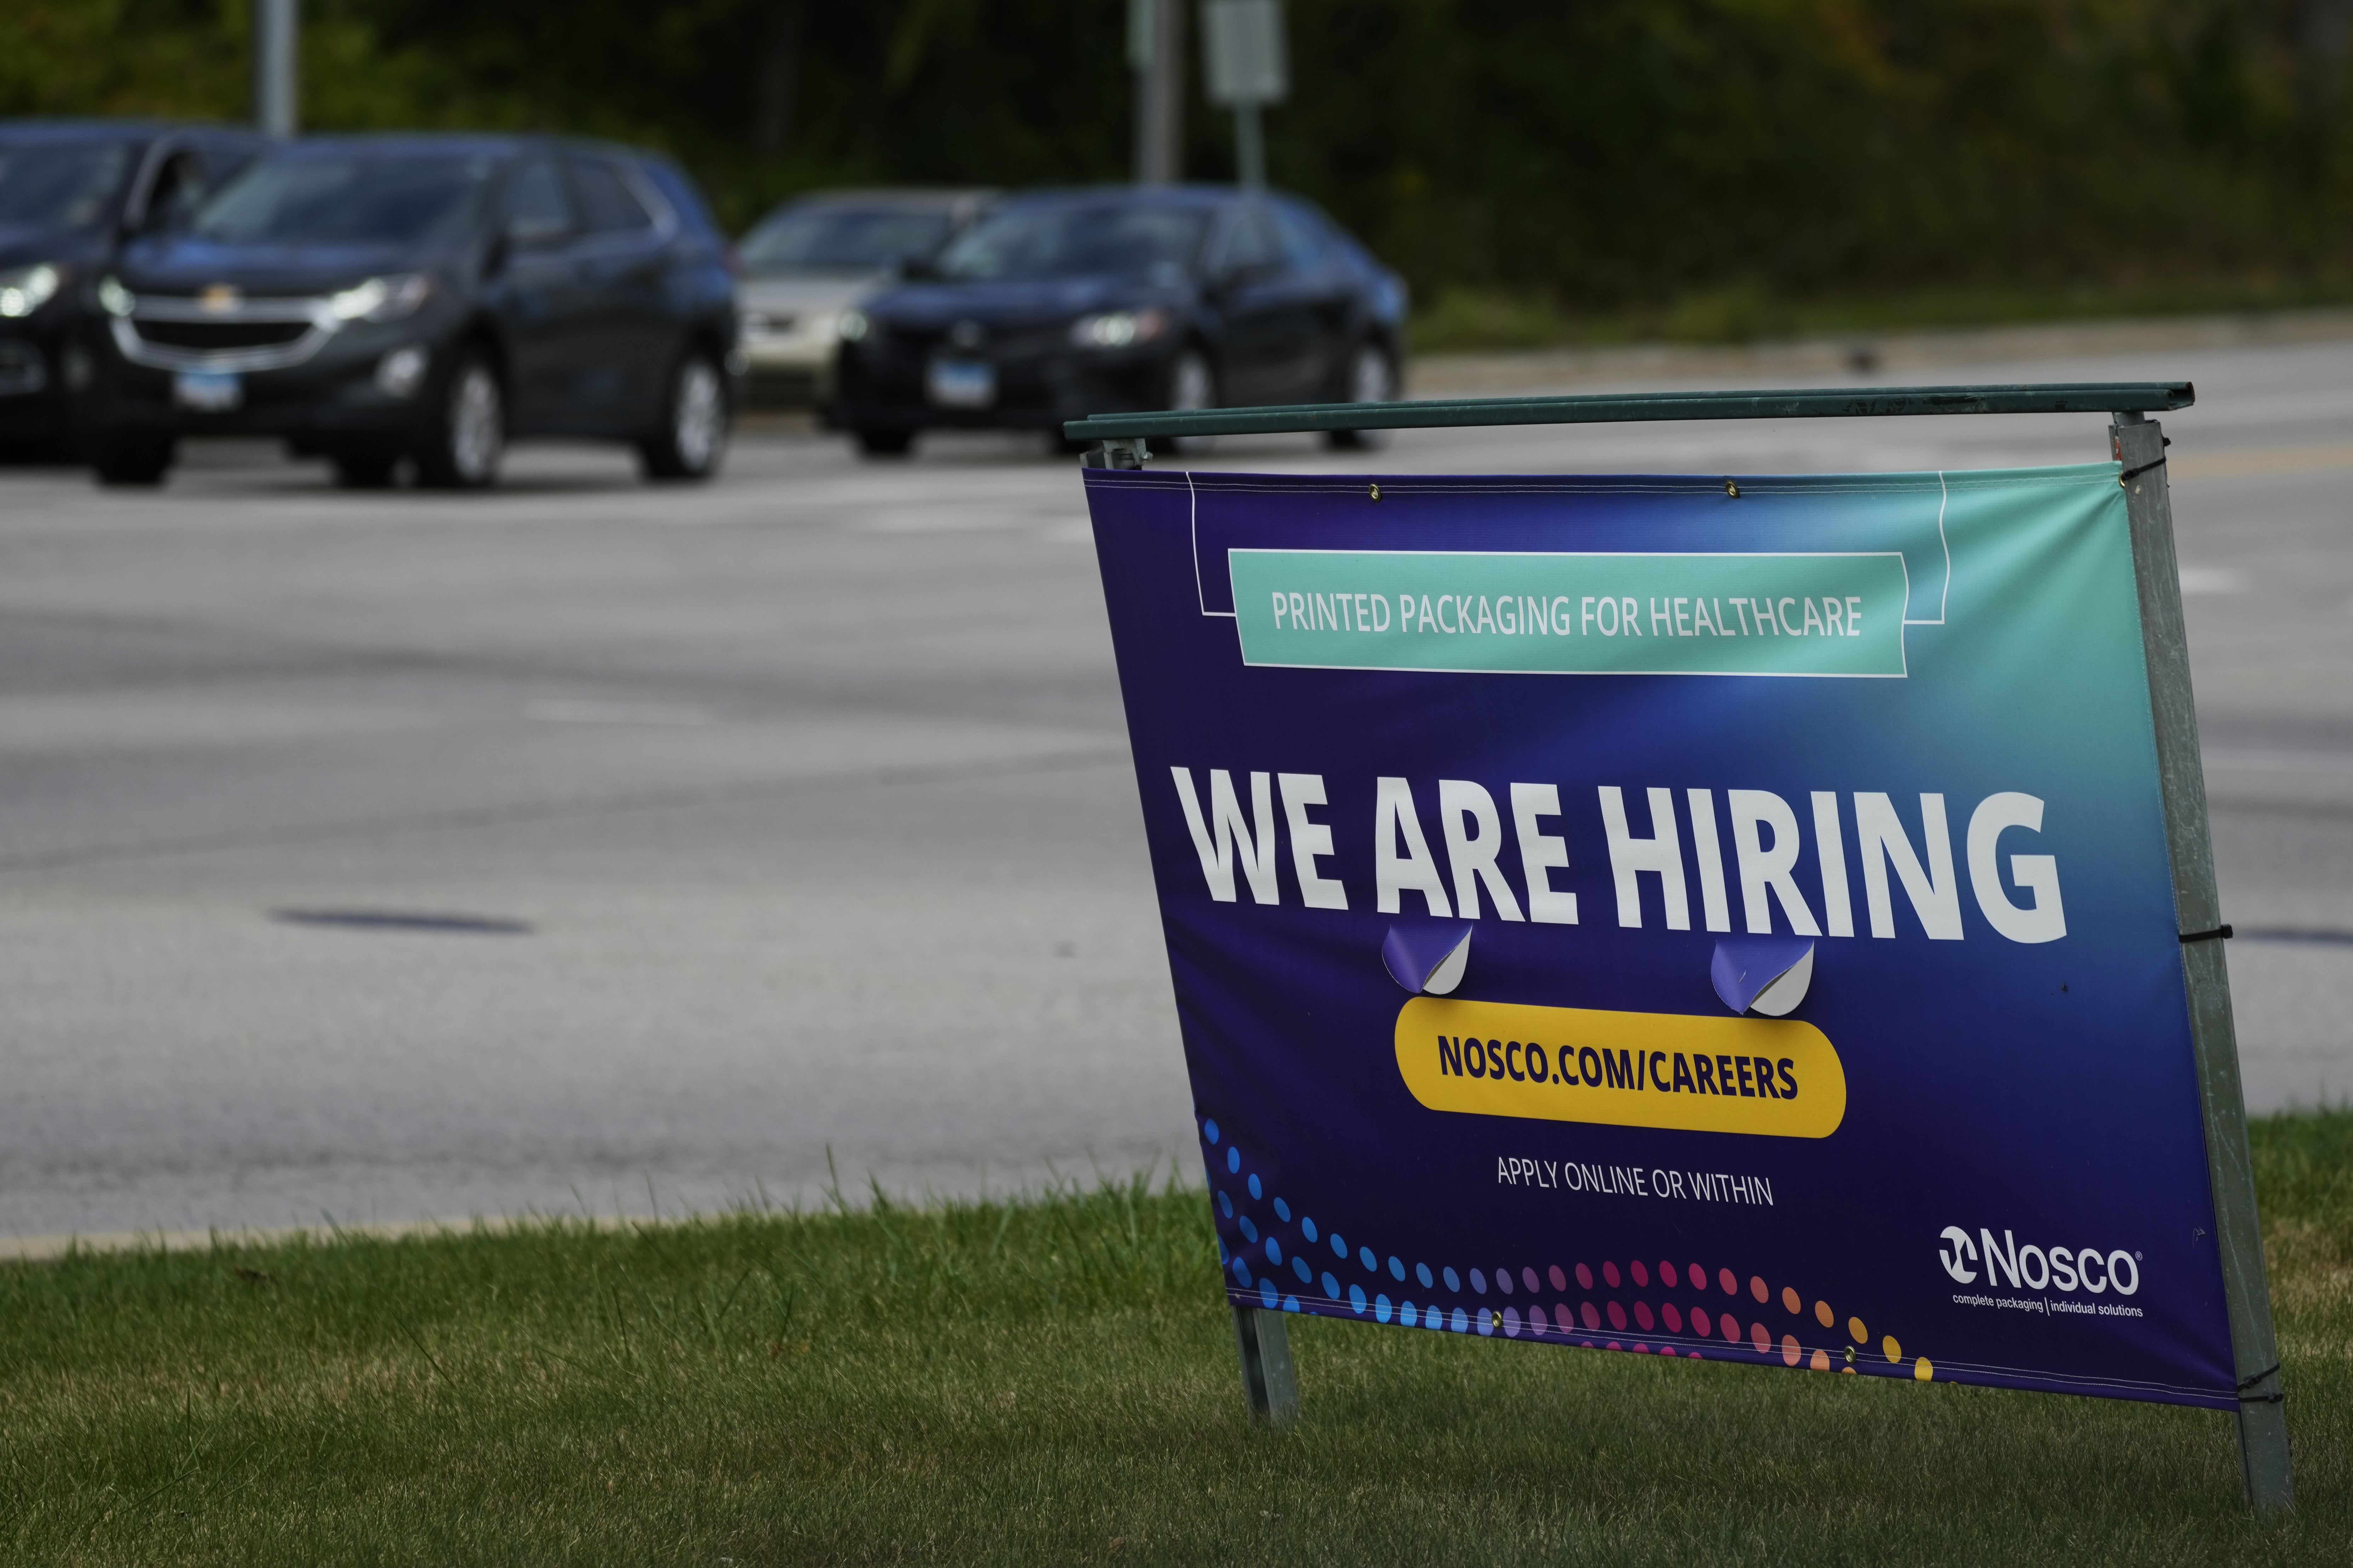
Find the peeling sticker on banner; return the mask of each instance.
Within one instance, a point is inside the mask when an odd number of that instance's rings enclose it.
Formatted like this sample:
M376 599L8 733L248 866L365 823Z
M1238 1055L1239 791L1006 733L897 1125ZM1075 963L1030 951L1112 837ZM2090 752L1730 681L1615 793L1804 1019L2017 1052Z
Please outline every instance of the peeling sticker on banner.
M1847 1094L1842 1065L1829 1037L1811 1024L1795 1020L1621 1012L1424 997L1407 1001L1395 1024L1395 1054L1404 1084L1420 1104L1434 1110L1504 1117L1817 1139L1830 1136L1843 1121Z
M1392 925L1385 937L1382 951L1383 963L1390 974L1403 988L1416 994L1446 994L1459 986L1465 971L1473 928L1467 924L1433 929Z
M1787 1016L1802 1002L1810 986L1816 945L1810 938L1774 937L1721 941L1715 949L1710 976L1718 995L1736 1014L1754 1013L1777 1017Z

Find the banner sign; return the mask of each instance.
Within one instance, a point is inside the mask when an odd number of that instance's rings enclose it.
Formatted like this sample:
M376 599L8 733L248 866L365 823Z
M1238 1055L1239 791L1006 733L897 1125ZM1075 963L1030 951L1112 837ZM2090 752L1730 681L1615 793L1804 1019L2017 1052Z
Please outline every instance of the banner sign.
M2237 1407L2123 490L2107 464L2032 470L1778 479L1281 477L1089 469L1085 474L1229 1293L1236 1303L1419 1329L1620 1351Z

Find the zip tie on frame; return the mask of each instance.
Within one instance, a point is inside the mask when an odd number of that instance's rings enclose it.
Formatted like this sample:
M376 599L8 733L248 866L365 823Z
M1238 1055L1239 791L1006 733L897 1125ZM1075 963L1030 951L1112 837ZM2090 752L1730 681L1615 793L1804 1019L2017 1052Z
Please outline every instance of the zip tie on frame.
M2242 1403L2268 1403L2278 1404L2284 1402L2284 1390L2260 1394L2249 1392L2256 1385L2281 1372L2281 1365L2275 1362L2270 1368L2238 1382L2236 1387Z
M2152 469L2165 466L2167 459L2161 454L2158 458L2147 463L2122 471L2119 476L2120 488L2126 486L2130 480Z
M2191 933L2179 933L2179 943L2186 944L2214 940L2229 940L2234 936L2233 927L2227 922L2211 930Z

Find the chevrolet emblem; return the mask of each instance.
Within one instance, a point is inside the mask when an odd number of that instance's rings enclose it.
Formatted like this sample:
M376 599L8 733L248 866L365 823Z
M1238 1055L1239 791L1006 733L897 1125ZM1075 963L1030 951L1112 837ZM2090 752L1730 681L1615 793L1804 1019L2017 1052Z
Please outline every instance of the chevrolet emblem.
M217 283L203 289L195 298L200 309L209 313L225 313L235 310L241 301L241 293L236 287L224 283Z

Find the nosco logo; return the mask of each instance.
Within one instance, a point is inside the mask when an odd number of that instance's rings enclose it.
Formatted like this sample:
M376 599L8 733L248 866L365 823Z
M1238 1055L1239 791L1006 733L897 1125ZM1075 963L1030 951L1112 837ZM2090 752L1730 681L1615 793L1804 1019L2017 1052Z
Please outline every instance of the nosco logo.
M2126 1249L2050 1247L2017 1243L2007 1228L1997 1245L1989 1229L1980 1229L1975 1241L1964 1228L1950 1225L1942 1231L1939 1259L1947 1274L1957 1283L1974 1283L1979 1279L1978 1265L1982 1258L1985 1285L1990 1287L2006 1281L2011 1288L2127 1296L2137 1293L2140 1280L2137 1255Z

